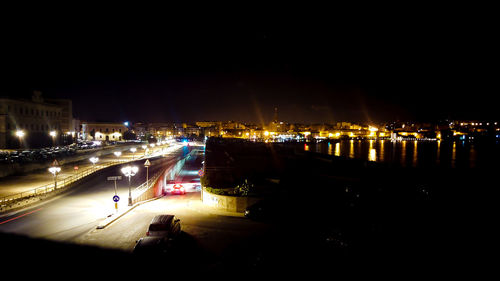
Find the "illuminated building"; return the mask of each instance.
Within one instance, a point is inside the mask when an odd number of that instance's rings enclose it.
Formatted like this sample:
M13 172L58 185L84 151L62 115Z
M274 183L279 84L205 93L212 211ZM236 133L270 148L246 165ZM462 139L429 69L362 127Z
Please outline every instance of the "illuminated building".
M36 147L49 146L53 144L53 140L49 134L52 131L56 131L58 136L58 140L63 140L62 137L67 136L69 132L74 132L78 129L74 127L74 120L72 116L72 100L52 99L44 100L40 91L34 91L30 99L12 98L0 98L0 148L18 148L20 144L14 133L19 130L26 132L23 138L24 147ZM71 139L67 141L71 144Z
M124 133L129 129L122 123L115 123L93 122L88 122L84 121L82 124L82 130L81 135L84 140L111 141L118 141L122 140L123 133Z

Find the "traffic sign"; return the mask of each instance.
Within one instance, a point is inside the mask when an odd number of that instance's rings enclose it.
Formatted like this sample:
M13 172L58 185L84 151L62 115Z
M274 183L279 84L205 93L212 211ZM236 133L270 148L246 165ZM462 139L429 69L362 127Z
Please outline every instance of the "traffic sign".
M107 177L107 180L121 180L122 178L122 176L114 176L110 177Z
M116 202L118 202L120 199L118 195L114 195L113 197L113 201Z
M149 160L148 158L144 164L145 167L147 167L151 166L151 164Z
M201 177L203 177L204 173L204 171L205 170L201 169L198 171L198 175Z
M74 166L74 170L78 170L80 168L78 166Z
M52 166L58 167L59 165L58 161L55 159L52 164Z

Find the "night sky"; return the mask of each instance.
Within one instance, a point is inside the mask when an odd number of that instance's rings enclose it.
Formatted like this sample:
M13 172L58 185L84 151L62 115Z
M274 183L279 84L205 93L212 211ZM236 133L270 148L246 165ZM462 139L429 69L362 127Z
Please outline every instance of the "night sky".
M282 121L302 123L348 121L373 122L396 120L410 120L431 121L448 118L481 119L487 118L500 119L494 97L498 95L498 65L497 20L481 11L470 11L465 7L459 11L446 8L438 10L379 14L368 11L347 16L341 11L315 11L275 14L276 10L262 14L248 13L244 15L235 13L226 18L213 15L171 18L175 12L163 13L153 9L134 12L109 14L105 12L27 13L16 14L2 19L1 35L3 52L1 65L2 84L0 88L2 96L29 96L33 89L41 90L45 96L73 99L74 115L82 120L149 122L189 122L207 120L230 120L259 123L271 121L275 107L279 108L279 116Z

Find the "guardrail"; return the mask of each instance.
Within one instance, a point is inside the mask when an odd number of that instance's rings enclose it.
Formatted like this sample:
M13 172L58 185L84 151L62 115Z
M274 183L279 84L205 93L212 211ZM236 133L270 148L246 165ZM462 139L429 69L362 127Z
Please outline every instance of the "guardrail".
M54 183L49 184L29 190L14 194L5 196L0 198L0 212L13 206L17 204L21 205L21 202L36 198L41 197L63 191L74 183L81 180L86 177L98 171L111 166L122 164L135 161L152 157L158 156L153 153L146 155L140 156L136 158L128 160L119 160L111 161L106 163L98 164L90 168L80 171L75 174L59 180L57 180L57 189ZM155 173L149 182L157 176Z
M155 193L153 188L162 175L167 179L174 179L177 174L181 171L185 163L185 161L191 157L193 153L197 153L198 149L194 149L188 154L184 157L178 157L174 159L169 159L164 162L172 162L169 167L161 170L154 174L152 178L135 188L132 192L132 204L151 199L155 197Z
M154 185L162 174L164 172L160 171L156 173L155 173L152 178L135 188L132 192L132 202L133 204L146 200L151 199L151 195L148 192Z
M57 180L57 189L54 183L49 184L29 190L14 194L6 196L0 198L0 210L10 205L15 204L23 200L27 200L34 197L44 196L57 191L63 190L67 187L76 182L98 171L108 167L125 163L132 161L125 160L117 160L101 164L97 164L93 167L80 171L75 174L59 180ZM132 160L135 161L141 158L139 158Z

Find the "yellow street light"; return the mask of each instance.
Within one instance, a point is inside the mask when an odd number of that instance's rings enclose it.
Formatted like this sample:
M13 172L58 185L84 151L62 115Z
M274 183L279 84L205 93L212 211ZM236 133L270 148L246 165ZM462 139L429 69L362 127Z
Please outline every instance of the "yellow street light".
M17 130L15 134L18 138L19 140L19 146L21 149L22 145L22 139L25 135L25 132L22 130Z

